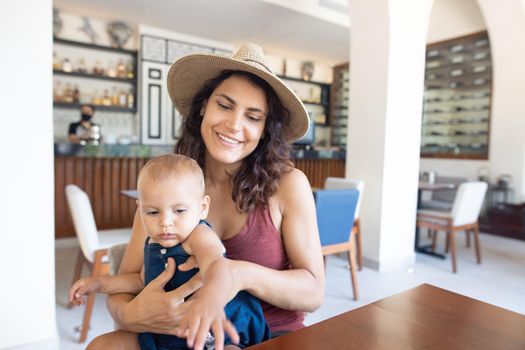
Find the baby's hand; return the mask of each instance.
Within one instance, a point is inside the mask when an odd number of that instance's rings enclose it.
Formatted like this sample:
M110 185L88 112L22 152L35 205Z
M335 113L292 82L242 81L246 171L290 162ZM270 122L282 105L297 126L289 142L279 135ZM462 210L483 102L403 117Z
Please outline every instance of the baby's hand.
M69 292L69 303L79 306L85 303L83 296L87 294L90 294L99 292L101 288L101 282L99 278L93 277L87 277L79 280L74 283Z
M212 300L197 298L192 303L190 308L179 324L178 337L187 337L187 343L188 347L198 350L203 349L208 334L211 328L215 339L215 350L222 350L224 345L224 335L226 332L234 343L239 343L239 336L234 326L226 317L223 307Z

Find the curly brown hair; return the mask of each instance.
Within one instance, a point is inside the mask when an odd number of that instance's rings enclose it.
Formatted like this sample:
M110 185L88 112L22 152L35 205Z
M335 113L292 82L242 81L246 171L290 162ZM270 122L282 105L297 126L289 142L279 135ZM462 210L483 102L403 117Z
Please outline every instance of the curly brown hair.
M293 164L290 158L290 144L286 141L284 129L289 128L290 122L289 111L282 105L281 101L267 82L253 74L241 71L224 71L218 76L208 81L200 90L193 99L189 117L184 119L181 130L181 136L175 147L175 153L186 155L196 160L203 169L205 169L204 158L205 147L200 131L202 120L200 113L203 104L223 81L235 75L244 77L264 91L266 96L268 107L268 112L263 135L254 151L245 158L241 165L231 177L232 193L232 198L238 210L242 212L249 212L257 206L267 204L270 197L276 192L279 182L283 175L293 169Z

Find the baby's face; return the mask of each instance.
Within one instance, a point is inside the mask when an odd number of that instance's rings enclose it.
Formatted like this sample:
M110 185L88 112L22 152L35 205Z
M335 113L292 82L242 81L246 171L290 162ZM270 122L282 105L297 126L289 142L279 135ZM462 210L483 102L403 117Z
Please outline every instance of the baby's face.
M169 179L158 181L154 181L149 178L144 178L139 189L139 197L138 202L144 228L147 234L156 242L165 247L172 247L183 242L197 225L200 219L206 219L209 204L209 200L207 196L203 198L202 191L197 184L197 182L188 176L187 178Z

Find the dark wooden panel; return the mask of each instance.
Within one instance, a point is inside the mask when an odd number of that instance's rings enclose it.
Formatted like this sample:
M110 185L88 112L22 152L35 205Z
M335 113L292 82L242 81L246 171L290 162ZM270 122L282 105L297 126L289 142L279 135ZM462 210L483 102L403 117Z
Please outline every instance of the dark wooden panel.
M75 184L84 190L88 195L91 201L98 229L107 229L131 226L136 207L134 201L127 197L120 194L120 190L136 188L137 174L148 159L138 158L96 158L74 157L55 157L55 238L71 237L75 235L65 196L65 185L70 184ZM323 159L308 160L300 159L295 161L296 167L305 173L313 187L323 187L325 178L329 176L344 177L345 169L345 160Z

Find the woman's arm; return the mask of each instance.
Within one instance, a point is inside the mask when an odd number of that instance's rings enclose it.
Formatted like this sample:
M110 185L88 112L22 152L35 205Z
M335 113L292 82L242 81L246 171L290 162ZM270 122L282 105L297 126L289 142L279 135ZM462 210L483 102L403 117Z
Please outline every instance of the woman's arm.
M168 267L164 272L151 282L136 296L128 294L115 294L108 297L108 309L121 330L133 332L151 332L169 334L175 334L178 323L188 306L183 304L184 298L191 294L200 287L201 283L198 279L193 279L176 290L166 293L164 287L174 274L176 268L173 259L168 259ZM119 270L119 274L139 273L143 265L143 251L146 234L143 229L139 213L137 209L134 220L131 240L127 247Z
M273 197L282 214L281 231L286 251L292 266L292 270L279 271L244 261L228 261L232 270L235 291L245 290L272 305L285 309L305 311L310 312L315 310L322 304L324 293L324 269L316 217L315 205L310 185L306 177L301 171L294 169L281 180L277 194Z

